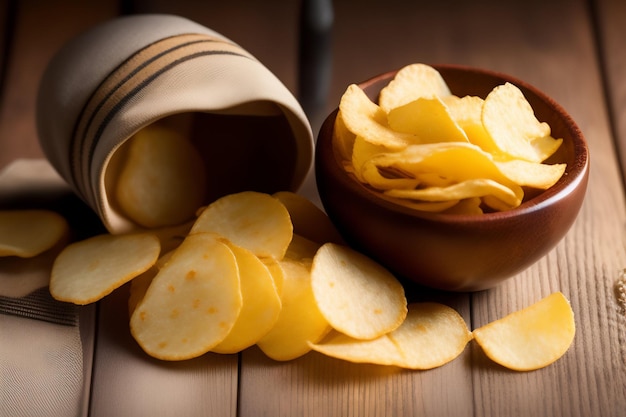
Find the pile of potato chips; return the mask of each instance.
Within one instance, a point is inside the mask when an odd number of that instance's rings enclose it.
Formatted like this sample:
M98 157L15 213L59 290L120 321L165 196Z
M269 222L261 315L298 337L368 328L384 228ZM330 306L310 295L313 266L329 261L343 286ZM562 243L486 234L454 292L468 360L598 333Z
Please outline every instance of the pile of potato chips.
M408 303L403 286L390 272L369 258L345 246L326 215L311 202L294 193L280 192L273 195L249 191L225 196L201 209L192 223L176 230L179 243L172 245L172 235L146 232L117 235L103 234L67 245L56 258L51 271L50 292L56 299L81 305L96 302L130 281L129 313L131 334L148 355L165 360L185 360L211 352L231 355L256 344L269 358L280 361L295 359L312 350L343 360L395 366L410 369L429 369L443 365L460 355L471 340L475 340L492 360L511 369L530 370L546 366L561 357L572 343L575 331L573 312L566 298L560 293L555 293L527 308L470 332L463 318L453 309L437 302ZM41 210L0 212L0 253L4 256L36 256L54 245L68 231L63 218L51 212Z
M371 101L357 85L350 85L342 96L335 124L334 145L347 171L389 200L421 211L470 214L508 210L519 206L525 197L524 187L545 190L555 184L565 171L565 164L549 164L543 163L561 147L562 139L552 138L549 124L537 120L532 108L519 88L510 83L497 86L484 98L473 96L459 97L453 94L439 72L426 64L412 64L401 69L390 83L381 90L378 104Z

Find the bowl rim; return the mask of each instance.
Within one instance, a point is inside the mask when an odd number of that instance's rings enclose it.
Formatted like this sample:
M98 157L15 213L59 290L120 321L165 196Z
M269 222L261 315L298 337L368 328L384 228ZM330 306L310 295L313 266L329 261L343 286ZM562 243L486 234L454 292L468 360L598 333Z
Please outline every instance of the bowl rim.
M470 214L457 214L433 213L412 209L382 198L373 190L361 183L342 167L332 144L332 135L334 124L338 111L338 107L333 110L323 123L317 142L321 143L319 152L331 161L326 161L330 167L336 180L341 182L348 188L353 190L360 196L375 205L397 214L454 225L466 224L479 224L489 221L501 222L527 215L551 205L573 193L580 186L586 187L589 170L589 151L585 137L576 123L566 110L557 102L545 93L529 83L510 75L504 73L471 66L454 64L432 64L438 70L464 71L474 73L479 75L502 79L530 92L553 109L563 121L565 127L570 133L573 139L574 155L573 162L566 167L566 171L556 184L523 202L517 207L510 210L489 212L480 215ZM363 89L386 79L390 79L401 69L396 69L376 75L356 84ZM330 149L323 150L325 146Z

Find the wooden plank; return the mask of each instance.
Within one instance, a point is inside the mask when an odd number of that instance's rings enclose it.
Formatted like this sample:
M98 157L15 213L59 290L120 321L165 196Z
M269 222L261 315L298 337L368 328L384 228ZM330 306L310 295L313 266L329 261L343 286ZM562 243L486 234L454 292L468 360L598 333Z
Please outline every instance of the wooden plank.
M0 168L16 158L35 158L43 156L38 142L35 124L35 104L38 84L45 67L55 52L70 38L83 30L116 13L117 2L101 2L90 4L76 0L58 0L43 2L34 0L16 1L15 31L12 37L4 81L4 89L0 104Z

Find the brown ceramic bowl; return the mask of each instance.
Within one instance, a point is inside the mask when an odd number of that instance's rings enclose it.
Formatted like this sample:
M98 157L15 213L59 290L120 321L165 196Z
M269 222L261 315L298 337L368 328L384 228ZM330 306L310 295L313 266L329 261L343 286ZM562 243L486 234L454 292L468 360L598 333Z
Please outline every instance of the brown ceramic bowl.
M506 75L479 69L457 66L436 66L455 95L476 95L484 98L492 88L507 81L519 87L533 108L538 119L550 124L554 137L563 138L563 143L558 152L549 159L548 163L563 162L567 164L566 172L554 187L530 196L515 210L477 215L432 214L409 209L383 199L348 174L342 167L331 143L337 109L327 118L321 128L317 141L315 164L317 185L322 202L330 218L350 245L383 264L400 278L433 288L454 291L475 291L491 288L530 266L549 252L565 235L576 218L583 201L588 180L589 160L588 149L583 135L571 117L557 103L540 91L524 82ZM372 100L377 100L378 92L394 77L396 70L373 78L360 84Z

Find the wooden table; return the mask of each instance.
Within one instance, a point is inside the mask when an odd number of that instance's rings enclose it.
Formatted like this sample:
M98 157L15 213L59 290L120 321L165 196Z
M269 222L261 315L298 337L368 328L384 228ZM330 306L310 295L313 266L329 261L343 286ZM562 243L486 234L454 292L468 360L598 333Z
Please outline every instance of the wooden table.
M378 416L623 416L626 412L626 310L617 301L616 282L626 263L624 239L626 219L623 176L626 154L626 2L618 0L480 0L474 1L336 0L332 38L332 74L323 111L310 113L315 133L319 127L321 114L330 112L348 84L413 62L466 64L506 72L539 87L565 107L579 125L588 140L591 157L591 174L586 201L576 222L564 240L537 264L492 290L470 294L435 294L460 312L472 329L526 306L555 291L562 291L570 300L576 316L577 336L567 354L549 367L533 372L512 372L491 363L473 342L458 359L440 368L420 372L346 363L313 353L288 363L273 362L253 347L238 355L209 354L195 360L178 363L162 363L148 359L129 336L124 287L100 303L93 324L96 335L90 397L87 406L90 416ZM174 13L189 17L240 43L270 68L296 94L298 89L298 2L287 0L208 2L180 0L83 2L76 0L0 0L0 169L19 158L42 158L34 126L34 106L38 80L51 55L69 38L100 21L125 13L150 12ZM306 187L314 191L312 180Z

